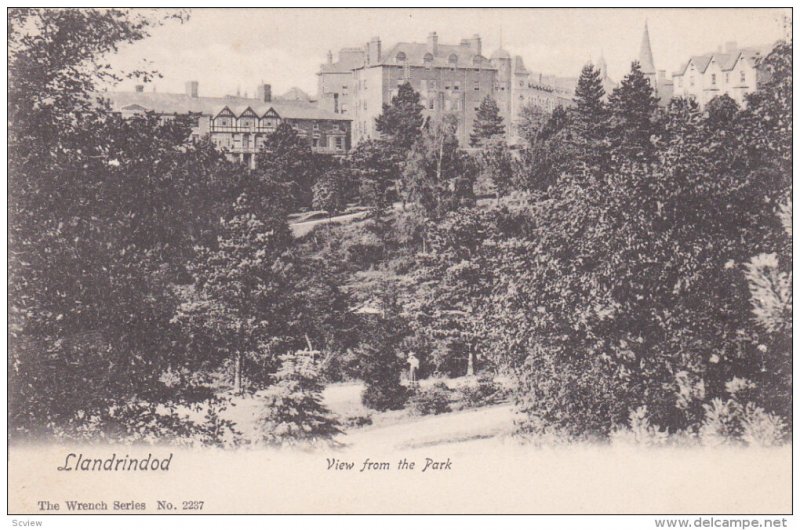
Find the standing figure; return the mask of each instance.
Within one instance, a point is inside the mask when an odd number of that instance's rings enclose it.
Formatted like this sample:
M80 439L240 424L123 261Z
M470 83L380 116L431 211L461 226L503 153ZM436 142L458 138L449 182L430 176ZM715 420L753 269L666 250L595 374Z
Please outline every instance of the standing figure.
M412 383L416 382L416 372L419 367L419 361L413 352L409 354L407 361L409 365L409 379Z

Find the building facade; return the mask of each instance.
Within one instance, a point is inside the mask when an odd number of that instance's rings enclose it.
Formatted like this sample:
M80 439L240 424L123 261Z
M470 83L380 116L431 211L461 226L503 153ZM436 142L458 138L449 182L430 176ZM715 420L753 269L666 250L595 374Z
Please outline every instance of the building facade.
M540 103L549 110L560 104L569 104L572 94L532 79L520 56L513 57L501 47L488 58L483 55L482 42L479 34L464 39L457 45L440 43L437 33L428 34L426 42L400 42L384 50L380 38L375 37L362 48L345 48L339 54L339 60L334 64L332 54L328 53L328 61L320 68L318 100L324 109L352 117L352 140L354 145L363 140L380 136L375 127L375 119L381 114L384 104L390 104L400 85L407 82L420 94L425 116L435 117L447 113L454 114L458 119L457 137L462 145L467 146L479 105L487 95L495 100L506 125L507 139L513 143L516 139L516 121L522 107L529 102Z
M262 84L257 89L258 98L224 97L199 97L197 81L186 82L186 92L182 94L144 92L143 86L137 86L135 92L120 92L108 93L103 96L111 101L112 108L124 116L152 111L163 116L186 114L197 114L197 121L191 136L195 140L208 134L215 144L226 152L231 160L242 162L251 168L255 168L255 155L262 147L267 136L276 130L278 125L285 122L291 125L300 137L307 140L314 153L343 156L349 151L351 144L351 121L348 117L321 109L308 101L272 101L270 85Z
M758 59L766 52L761 48L738 48L736 42L730 42L717 52L692 57L682 65L681 69L673 74L675 96L694 99L702 109L714 97L725 94L731 97L740 105L744 106L746 94L756 91L766 76L757 68Z

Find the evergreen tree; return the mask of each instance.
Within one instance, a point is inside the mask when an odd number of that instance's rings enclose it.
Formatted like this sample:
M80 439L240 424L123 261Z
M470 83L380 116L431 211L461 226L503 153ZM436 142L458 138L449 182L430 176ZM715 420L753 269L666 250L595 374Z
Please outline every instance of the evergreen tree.
M366 386L362 396L362 402L366 406L379 411L402 408L407 398L407 390L401 383L401 374L406 367L402 345L409 331L405 319L401 314L401 308L397 301L396 289L389 285L380 285L378 290L376 303L380 304L379 313L371 316L365 326L363 335L364 339L358 351L361 369L361 376Z
M489 141L503 138L505 133L505 127L497 104L491 96L487 95L482 101L478 108L473 126L473 131L470 135L470 146L475 147L480 147Z
M269 445L285 447L289 446L312 447L341 445L334 440L341 432L338 421L322 401L322 392L324 388L314 357L316 351L300 350L293 353L280 356L281 366L275 375L276 383L270 386L264 393L265 414L260 421L263 440Z
M587 64L582 70L577 83L573 100L574 106L570 108L571 125L576 136L588 143L592 144L603 139L606 132L606 109L603 99L605 95L599 70L594 68L591 64Z
M422 113L424 109L420 102L420 95L413 88L410 83L406 82L399 86L397 95L392 98L391 104L384 104L381 115L376 118L376 130L392 141L392 145L404 154L410 150L419 136L424 121Z
M609 135L610 148L617 164L627 161L643 163L652 162L656 154L654 139L661 131L658 113L658 99L649 81L642 72L638 62L633 62L629 73L612 93L609 99L610 128Z

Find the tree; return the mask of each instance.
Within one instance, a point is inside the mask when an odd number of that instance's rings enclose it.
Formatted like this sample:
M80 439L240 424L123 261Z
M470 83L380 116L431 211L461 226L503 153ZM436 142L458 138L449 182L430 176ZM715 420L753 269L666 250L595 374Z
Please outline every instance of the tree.
M290 273L292 237L284 217L280 214L265 218L256 214L248 197L242 194L237 200L230 217L221 220L221 229L217 244L214 248L199 248L197 257L189 266L194 281L193 285L182 289L183 302L177 310L175 319L194 338L198 347L209 349L227 362L233 374L232 386L237 394L243 391L246 376L257 383L263 383L277 367L277 357L297 344L298 330L292 328L293 318L300 304L293 292Z
M213 399L206 378L186 376L201 369L205 361L184 348L180 330L169 321L177 303L170 286L184 281L185 265L194 245L214 239L214 227L207 213L219 211L217 200L232 169L208 142L187 146L190 128L185 119L164 123L151 114L123 121L97 95L97 83L120 80L103 59L121 45L145 38L152 27L163 22L121 9L17 9L9 11L9 311L10 349L9 354L10 420L13 436L108 437L121 440L141 440L149 437L188 436L200 426L173 414L178 408ZM149 79L152 72L131 72Z
M459 148L456 135L457 123L455 116L446 115L441 119L430 123L424 134L417 143L406 161L403 174L408 198L418 206L425 217L432 219L438 219L446 212L470 203L474 200L473 185L477 172L477 167L469 155Z
M318 166L319 161L312 151L309 143L300 137L291 125L285 121L278 125L274 132L267 136L261 149L256 156L256 172L261 178L272 181L279 185L290 209L311 206L313 195L312 188L320 172Z
M396 292L390 285L380 285L376 294L379 312L370 316L365 324L363 334L364 339L358 351L361 369L361 376L365 384L365 389L362 395L362 402L368 407L381 411L402 408L407 398L407 390L401 383L401 374L405 367L402 345L408 333L407 323L402 315Z
M658 99L652 86L641 70L639 62L633 61L630 72L613 92L609 98L608 109L610 117L609 138L611 153L617 164L626 161L645 163L653 161L656 154L654 138L661 133L658 117Z
M338 213L346 207L345 184L345 176L342 170L334 169L327 172L313 185L313 200L312 204L315 209L325 210L330 217Z
M393 146L397 148L400 153L404 154L410 151L419 135L424 121L422 114L424 109L420 102L420 94L413 90L411 83L407 82L399 85L397 95L393 96L391 104L384 104L381 115L376 118L376 130L390 139Z
M589 144L594 144L604 139L606 132L607 123L606 108L604 102L605 93L602 83L600 71L590 64L586 64L583 68L579 77L573 100L574 104L569 110L571 118L570 122L576 136Z
M524 104L520 110L517 127L520 136L526 141L527 145L532 145L537 141L544 125L549 119L549 113L534 103L529 102Z
M475 147L479 147L490 141L503 138L505 134L505 128L502 117L496 102L490 95L484 97L478 108L473 126L473 131L470 135L470 146Z
M322 393L323 387L314 356L315 352L304 350L299 350L293 353L280 356L281 366L275 375L276 383L270 386L264 394L265 413L261 420L261 428L263 439L268 445L289 447L294 446L306 447L339 445L334 438L341 433L338 422L322 401Z
M376 140L370 139L360 143L349 155L350 167L358 182L360 204L370 207L374 211L383 210L390 205L395 194L394 189L400 177L400 166L404 155L394 148L391 141L380 139Z

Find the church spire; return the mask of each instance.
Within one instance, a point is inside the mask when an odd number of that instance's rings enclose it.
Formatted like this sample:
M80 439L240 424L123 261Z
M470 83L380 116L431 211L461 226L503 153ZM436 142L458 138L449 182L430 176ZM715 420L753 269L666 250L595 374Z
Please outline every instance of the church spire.
M638 60L640 64L641 69L644 74L655 74L656 72L650 42L648 23L645 21L644 31Z

